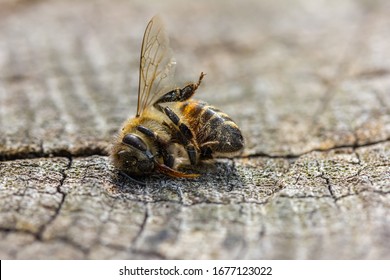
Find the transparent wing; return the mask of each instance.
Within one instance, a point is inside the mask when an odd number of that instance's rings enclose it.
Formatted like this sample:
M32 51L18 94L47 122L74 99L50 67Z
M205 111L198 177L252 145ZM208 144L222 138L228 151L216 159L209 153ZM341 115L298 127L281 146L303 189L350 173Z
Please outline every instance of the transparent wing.
M163 94L168 87L172 85L172 79L174 74L174 70L176 62L172 56L172 51L169 46L169 41L162 22L159 16L154 16L147 25L142 43L140 59L139 82L137 112L136 117L140 116L145 109L152 105L155 100Z

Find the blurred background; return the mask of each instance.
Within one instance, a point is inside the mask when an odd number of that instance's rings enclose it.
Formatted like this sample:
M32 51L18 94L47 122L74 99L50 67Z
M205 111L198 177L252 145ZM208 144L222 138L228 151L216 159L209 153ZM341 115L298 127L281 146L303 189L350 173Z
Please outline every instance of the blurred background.
M200 71L207 73L204 83L195 96L223 109L243 128L247 143L246 154L295 155L312 150L360 144L386 139L390 135L389 120L389 68L390 54L389 3L385 1L310 1L306 0L292 1L126 1L122 0L106 1L23 1L1 0L0 5L0 142L3 158L15 157L15 149L26 154L60 154L63 150L75 154L92 153L105 154L105 148L124 120L135 113L138 83L139 54L144 28L153 15L159 14L164 21L177 62L176 87L197 80ZM44 138L57 139L54 143Z

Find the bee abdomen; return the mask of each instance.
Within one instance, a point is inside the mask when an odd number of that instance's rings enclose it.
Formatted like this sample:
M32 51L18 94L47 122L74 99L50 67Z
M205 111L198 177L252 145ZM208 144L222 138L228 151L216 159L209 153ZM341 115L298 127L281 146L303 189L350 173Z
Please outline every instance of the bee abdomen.
M244 141L240 130L237 125L227 114L212 106L202 102L194 101L181 103L180 110L187 121L190 127L194 132L198 145L202 146L202 144L215 142L216 144L212 146L213 152L226 153L230 153L238 151L243 148Z

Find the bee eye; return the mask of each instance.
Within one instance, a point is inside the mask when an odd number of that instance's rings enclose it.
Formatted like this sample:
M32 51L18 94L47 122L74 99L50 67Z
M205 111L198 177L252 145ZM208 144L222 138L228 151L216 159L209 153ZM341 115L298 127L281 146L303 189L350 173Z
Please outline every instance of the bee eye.
M146 145L143 141L143 140L138 137L137 135L128 133L130 134L127 134L123 137L122 142L131 146L141 151L145 152L147 149Z
M124 161L126 165L134 166L137 162L138 161L136 157L132 156L126 151L123 150L118 152L118 156L120 157L122 161Z

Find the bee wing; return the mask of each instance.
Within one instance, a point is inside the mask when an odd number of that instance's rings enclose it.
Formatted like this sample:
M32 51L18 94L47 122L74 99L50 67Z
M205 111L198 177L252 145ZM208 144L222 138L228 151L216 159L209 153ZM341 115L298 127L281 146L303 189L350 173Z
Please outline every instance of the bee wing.
M164 28L163 24L159 16L154 16L148 24L145 31L141 49L140 61L137 112L136 117L140 116L144 110L153 104L153 101L162 95L172 81L176 62L173 57L171 48L169 46L169 40Z

